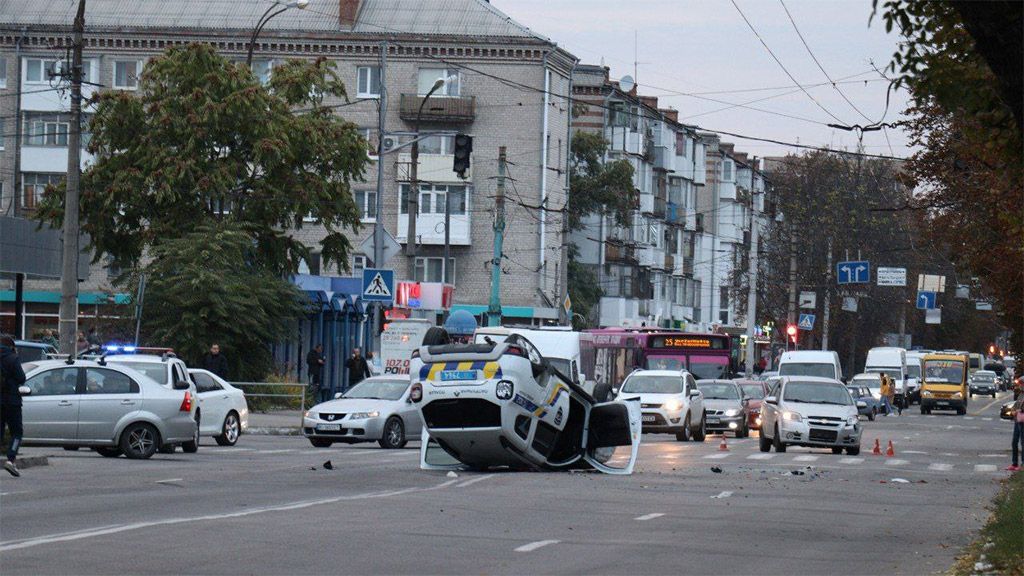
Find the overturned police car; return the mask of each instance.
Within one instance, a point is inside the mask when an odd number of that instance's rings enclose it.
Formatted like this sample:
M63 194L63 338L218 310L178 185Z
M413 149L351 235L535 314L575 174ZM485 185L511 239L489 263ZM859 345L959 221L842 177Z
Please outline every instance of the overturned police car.
M590 467L611 474L629 474L633 470L641 437L640 403L633 401L599 402L551 365L525 337L513 335L503 342L495 343L423 345L413 355L410 371L413 382L409 399L420 407L423 423L420 466L425 469L487 469L501 467L516 469L559 470Z

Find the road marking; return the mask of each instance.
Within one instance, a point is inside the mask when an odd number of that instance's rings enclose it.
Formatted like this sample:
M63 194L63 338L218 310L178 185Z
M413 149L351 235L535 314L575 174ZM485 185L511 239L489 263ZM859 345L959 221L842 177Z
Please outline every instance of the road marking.
M258 453L263 454L273 454L284 453L295 452L295 449L276 449L272 450L259 450Z
M907 464L909 462L906 460L896 459L886 460L886 465L889 466L899 466Z
M727 453L719 453L715 454L710 454L703 457L705 459L723 459L729 456L731 454Z
M964 416L963 419L966 420L972 420L975 418L972 416Z
M901 451L905 454L915 454L926 455L929 453L924 451L903 450Z
M979 464L974 466L975 472L994 472L998 469L996 465L983 464Z
M539 549L539 548L553 544L556 544L560 542L559 540L543 540L541 541L531 542L531 543L515 548L514 551L519 552L530 552Z
M91 538L160 526L183 524L191 525L197 522L210 521L238 518L273 512L282 512L309 508L346 501L353 501L402 496L412 493L434 491L454 485L458 480L450 480L445 482L424 488L416 487L380 492L372 492L347 496L338 496L322 499L301 501L226 513L184 517L174 517L165 519L99 527L74 532L41 536L19 541L0 542L0 552L29 548L41 545Z
M673 454L665 454L667 455L662 455L658 458L665 459L676 459L677 457L677 455Z
M635 518L636 521L645 521L654 519L665 515L662 513L651 513L649 514L643 515Z
M723 491L717 495L710 497L713 499L722 499L730 497L733 493L734 492L728 491Z
M984 418L980 418L984 421L991 421L994 419L990 417L982 417Z
M992 406L1002 401L1003 401L1003 397L998 397L987 404L978 411L973 414L975 416L979 415L988 409Z
M841 464L859 464L865 461L861 458L847 457L849 458L842 458L840 461Z
M955 457L959 455L956 453L941 453L942 456Z
M800 455L802 456L797 456L792 460L795 462L812 462L816 461L821 457L814 455Z
M162 484L178 482L182 482L184 480L181 478L171 478L173 479L159 480L154 483Z
M953 464L945 463L931 463L928 468L929 470L940 471L949 471L953 469Z
M776 454L768 453L758 453L747 456L747 459L756 460L767 460L771 459L776 456Z
M494 473L489 475L486 475L471 479L461 483L455 486L458 488L464 488L471 485L493 477Z
M1002 458L1006 456L1002 454L1001 454L981 454L980 457L985 458Z

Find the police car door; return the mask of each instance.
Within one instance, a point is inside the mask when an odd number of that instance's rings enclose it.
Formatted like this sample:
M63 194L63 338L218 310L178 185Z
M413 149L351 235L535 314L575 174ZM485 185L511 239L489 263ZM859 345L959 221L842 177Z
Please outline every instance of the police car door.
M641 413L639 399L625 401L618 401L596 404L590 407L587 419L584 460L596 469L609 474L631 474L633 470L638 454L641 436Z

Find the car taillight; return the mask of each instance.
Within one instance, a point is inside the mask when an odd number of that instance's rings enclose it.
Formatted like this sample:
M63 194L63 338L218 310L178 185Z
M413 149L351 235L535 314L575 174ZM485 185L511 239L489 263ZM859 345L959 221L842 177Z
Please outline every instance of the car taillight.
M179 410L182 412L190 412L192 408L193 404L192 397L190 391L186 391L184 398L180 406Z
M423 395L422 384L418 382L412 385L410 392L410 400L415 403L421 402Z

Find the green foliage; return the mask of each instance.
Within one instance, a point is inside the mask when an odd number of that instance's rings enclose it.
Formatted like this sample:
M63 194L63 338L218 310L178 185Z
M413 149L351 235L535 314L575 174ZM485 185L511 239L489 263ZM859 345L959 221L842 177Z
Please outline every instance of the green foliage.
M592 269L570 257L568 271L568 291L572 300L574 310L578 311L572 320L572 324L577 331L586 328L595 327L597 323L593 313L603 294L597 276Z
M242 381L259 380L270 370L271 360L268 345L294 332L294 320L302 313L301 295L294 286L255 258L258 250L251 241L251 233L239 222L216 222L201 224L180 237L163 241L152 250L152 260L142 269L147 278L143 324L147 342L170 346L190 364L198 365L212 343L218 343L229 362L232 378Z
M322 249L324 261L345 264L350 246L342 230L358 228L359 216L350 192L350 181L361 178L367 163L366 144L355 126L320 104L325 94L345 98L344 88L326 59L288 62L276 68L269 86L262 86L244 65L230 62L205 43L173 48L147 64L136 92L106 91L95 96L89 151L96 155L96 162L83 173L80 211L83 232L89 235L96 260L108 256L125 269L137 264L148 250L184 237L198 226L219 222L239 224L233 228L247 235L256 249L251 257L275 272L295 271L310 250L290 235L309 215L328 230ZM53 189L45 197L38 218L59 226L63 217L63 194Z
M608 146L607 141L600 134L580 131L574 134L572 140L572 153L570 169L570 192L569 207L570 229L575 230L582 228L582 219L589 214L599 214L610 216L620 225L626 225L633 211L638 207L639 193L633 184L633 166L626 160L604 163L604 156Z

